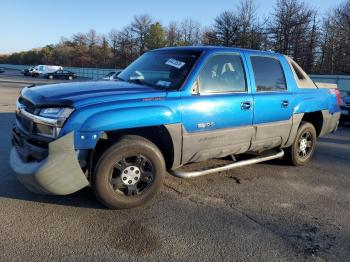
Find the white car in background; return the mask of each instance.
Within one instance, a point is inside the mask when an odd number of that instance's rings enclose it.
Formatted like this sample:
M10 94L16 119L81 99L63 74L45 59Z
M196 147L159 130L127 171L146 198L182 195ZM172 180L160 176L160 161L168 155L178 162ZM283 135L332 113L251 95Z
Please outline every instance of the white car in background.
M118 75L123 71L121 70L117 70L112 72L111 72L106 75L101 79L103 80L116 80Z
M33 77L37 77L49 74L55 72L59 70L63 70L63 67L61 66L43 65L37 65L32 69L31 74Z

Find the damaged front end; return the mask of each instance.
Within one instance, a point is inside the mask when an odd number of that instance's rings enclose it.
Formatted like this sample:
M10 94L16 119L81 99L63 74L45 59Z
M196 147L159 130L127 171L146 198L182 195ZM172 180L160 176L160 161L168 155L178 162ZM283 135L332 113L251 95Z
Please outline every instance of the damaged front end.
M17 103L16 114L16 123L12 133L12 142L13 146L10 155L10 165L16 174L19 181L31 191L37 193L59 195L67 195L75 192L89 185L87 178L83 172L74 147L74 133L72 132L60 137L59 136L60 131L67 117L74 110L62 108L38 108L21 97Z
M33 161L27 162L22 158L18 149L14 146L11 151L10 158L10 165L11 167L17 175L18 180L32 192L43 194L66 195L73 193L89 185L89 183L80 166L74 147L74 139L73 132L72 132L48 144L48 153L47 157L40 161Z

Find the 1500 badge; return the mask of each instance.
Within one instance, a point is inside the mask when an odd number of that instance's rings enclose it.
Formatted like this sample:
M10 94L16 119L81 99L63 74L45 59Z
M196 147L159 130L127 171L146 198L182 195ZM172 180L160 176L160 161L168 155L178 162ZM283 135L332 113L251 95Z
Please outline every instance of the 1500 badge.
M209 122L205 123L199 123L197 124L197 128L200 128L211 127L215 126L215 122Z

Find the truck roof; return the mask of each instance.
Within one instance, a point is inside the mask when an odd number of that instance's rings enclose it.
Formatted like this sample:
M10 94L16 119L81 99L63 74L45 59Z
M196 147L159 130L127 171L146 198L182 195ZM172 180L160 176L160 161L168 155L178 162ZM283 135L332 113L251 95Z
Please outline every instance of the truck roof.
M237 48L233 47L213 46L180 46L178 47L167 47L153 50L153 51L162 50L170 50L168 51L177 50L185 50L189 51L189 50L193 51L197 51L201 52L206 51L221 51L225 50L230 51L238 51L236 52L248 51L252 53L263 54L275 55L277 56L281 55L281 54L271 51L266 51L251 49Z

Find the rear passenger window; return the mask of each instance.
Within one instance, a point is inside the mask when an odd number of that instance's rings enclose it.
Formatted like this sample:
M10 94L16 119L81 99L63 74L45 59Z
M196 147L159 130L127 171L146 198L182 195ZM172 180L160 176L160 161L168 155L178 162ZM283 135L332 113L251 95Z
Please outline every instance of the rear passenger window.
M236 92L243 92L247 91L246 86L245 73L243 67L242 61L240 55L236 54L219 54L221 55L216 55L210 58L209 59L202 70L199 75L199 89L200 93L213 93Z
M251 61L253 68L256 87L258 92L271 91L284 91L287 89L286 84L284 73L282 67L280 63L277 59L269 57L252 56Z

